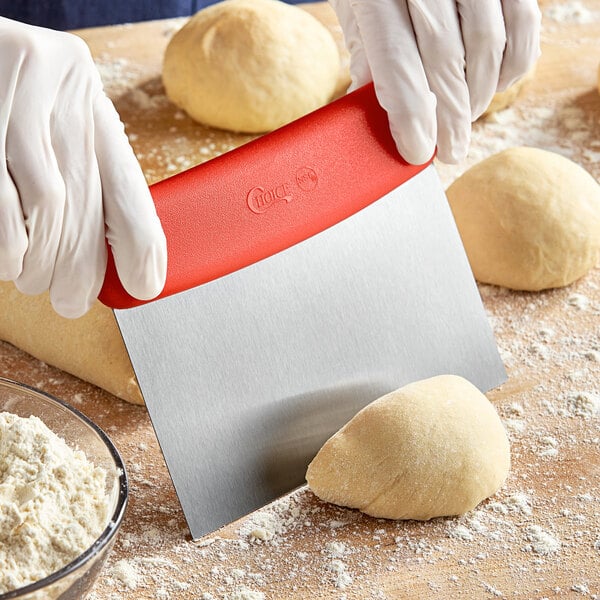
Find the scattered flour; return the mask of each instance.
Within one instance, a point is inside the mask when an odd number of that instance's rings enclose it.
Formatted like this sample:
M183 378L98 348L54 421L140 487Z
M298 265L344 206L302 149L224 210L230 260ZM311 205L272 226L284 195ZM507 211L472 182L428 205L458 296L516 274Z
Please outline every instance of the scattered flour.
M594 350L584 351L583 355L585 358L591 361L600 363L600 351Z
M226 595L224 600L265 600L265 594L262 592L253 590L246 588L239 588L233 592Z
M526 425L525 421L521 419L508 418L503 420L504 425L510 438L516 435L522 434L526 430Z
M508 512L520 513L524 515L531 515L532 512L531 499L528 495L522 492L516 492L507 498L504 502Z
M569 414L574 416L581 417L588 419L597 415L600 411L600 395L595 393L585 391L583 392L574 392L568 395L566 399L566 408Z
M133 590L137 589L138 585L140 582L140 575L138 570L132 562L122 559L113 565L109 572L110 576L111 576L122 584L128 589Z
M83 453L72 449L37 417L24 418L3 411L0 415L0 593L4 593L41 579L65 566L92 544L107 524L110 515L108 497L105 490L106 472L88 461Z
M527 541L531 543L523 549L542 555L546 555L555 553L559 551L561 545L560 541L537 525L531 525L527 527L525 532Z
M486 592L496 597L503 597L504 595L501 591L486 583L484 583L483 586Z
M338 559L334 559L329 563L328 567L334 575L334 582L335 586L339 589L344 590L352 583L352 576L347 572L347 568L346 564L342 561Z
M448 535L452 538L459 539L465 541L471 541L473 538L473 534L471 530L464 525L460 524L453 527L448 531Z
M569 2L563 2L549 7L544 11L544 15L551 20L562 23L574 23L581 24L594 22L596 18L593 12L588 9L582 2L577 0Z
M160 108L169 104L168 98L164 94L154 95L149 94L141 88L136 88L131 91L129 98L136 106L139 110L150 111Z
M572 293L567 299L567 303L572 306L580 310L584 311L588 309L590 305L590 301L588 297L582 294L578 293Z
M554 437L550 436L542 436L539 441L539 446L537 452L539 456L543 457L552 458L558 456L558 441Z
M344 591L353 581L352 575L348 571L346 563L342 560L348 553L348 548L343 542L334 541L327 544L324 551L327 558L327 569L333 573L333 582L336 588Z
M273 539L282 531L283 525L277 515L271 512L259 512L252 516L250 520L245 525L242 533L248 536L249 541L258 542L265 542Z

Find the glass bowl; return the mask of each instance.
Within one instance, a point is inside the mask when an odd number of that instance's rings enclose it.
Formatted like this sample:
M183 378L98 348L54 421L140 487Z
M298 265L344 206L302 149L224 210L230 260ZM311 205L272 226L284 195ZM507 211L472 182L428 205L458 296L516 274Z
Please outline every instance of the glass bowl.
M0 412L8 411L21 417L38 416L48 428L64 439L68 445L85 453L88 460L106 471L106 479L110 519L105 528L93 544L69 564L42 579L23 587L0 594L0 600L81 600L91 589L113 545L124 515L128 496L127 476L120 454L106 434L85 416L62 401L29 386L0 377Z

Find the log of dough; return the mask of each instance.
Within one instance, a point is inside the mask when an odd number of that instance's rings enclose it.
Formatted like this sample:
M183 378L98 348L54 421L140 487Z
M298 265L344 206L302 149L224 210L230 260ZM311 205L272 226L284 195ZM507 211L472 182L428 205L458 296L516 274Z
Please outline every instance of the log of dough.
M88 313L77 319L67 319L60 316L53 310L47 293L37 296L27 296L18 291L11 282L0 282L0 339L10 343L42 361L96 385L126 401L137 404L144 403L128 356L112 311L99 302L95 303Z

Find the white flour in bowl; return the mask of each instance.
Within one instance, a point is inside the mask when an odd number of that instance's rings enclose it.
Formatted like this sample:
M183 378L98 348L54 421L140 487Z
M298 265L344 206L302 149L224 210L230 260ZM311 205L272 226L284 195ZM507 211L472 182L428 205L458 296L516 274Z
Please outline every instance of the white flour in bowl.
M106 492L106 471L88 461L83 452L73 450L37 417L23 418L7 412L0 412L0 594L16 589L45 577L65 566L90 546L107 525L109 517L109 498Z

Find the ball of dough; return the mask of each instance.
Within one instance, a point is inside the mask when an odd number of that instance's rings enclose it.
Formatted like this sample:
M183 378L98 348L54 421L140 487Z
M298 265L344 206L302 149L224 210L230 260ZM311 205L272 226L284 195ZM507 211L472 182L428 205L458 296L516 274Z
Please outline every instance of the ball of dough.
M314 17L298 7L276 0L226 0L200 11L173 37L166 50L163 65L163 81L168 97L194 119L210 126L242 132L257 133L272 130L321 106L330 100L336 86L340 65L338 48L330 32Z
M487 399L475 386L459 376L443 375L410 384L380 398L366 407L325 443L308 468L306 478L311 490L324 501L358 509L367 514L380 518L426 520L434 517L462 514L496 491L506 479L510 466L509 442L498 414Z
M488 107L480 118L484 118L493 113L503 110L513 104L513 103L520 94L525 84L533 78L536 69L534 68L513 84L503 91L495 93Z
M593 177L572 161L555 153L529 147L507 149L477 164L456 180L447 190L448 198L476 280L519 290L534 291L568 285L579 278L596 265L600 256L600 187Z

